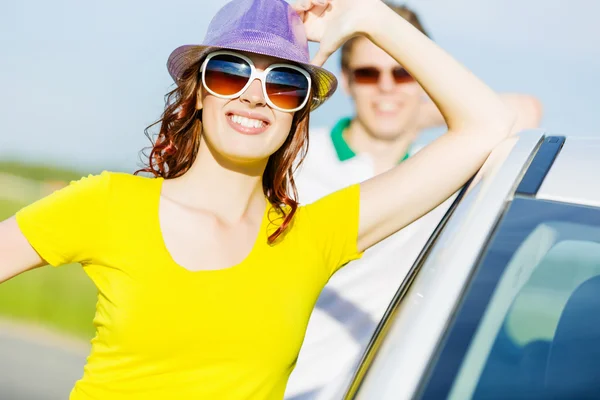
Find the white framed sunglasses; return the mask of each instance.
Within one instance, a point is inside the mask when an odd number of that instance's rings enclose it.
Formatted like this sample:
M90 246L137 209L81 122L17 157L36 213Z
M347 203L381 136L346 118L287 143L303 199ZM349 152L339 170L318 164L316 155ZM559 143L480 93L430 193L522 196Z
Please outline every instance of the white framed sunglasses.
M257 70L251 59L242 54L230 51L216 51L208 54L201 67L201 77L203 86L211 95L226 99L232 99L240 96L252 83L256 79L260 80L265 100L270 107L283 112L294 112L302 109L307 103L310 97L311 89L311 77L308 72L297 66L290 64L279 63L271 65L263 71Z

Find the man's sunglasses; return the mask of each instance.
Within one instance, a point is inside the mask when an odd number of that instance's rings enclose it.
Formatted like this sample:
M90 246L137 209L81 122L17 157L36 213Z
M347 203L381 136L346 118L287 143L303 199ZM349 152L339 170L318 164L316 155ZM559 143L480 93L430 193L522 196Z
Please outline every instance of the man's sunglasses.
M352 69L351 72L353 82L360 84L378 84L381 74L387 72L375 67L362 67L360 68ZM415 80L404 68L400 67L395 67L391 71L393 79L396 84L402 84L412 82Z
M258 71L251 59L241 54L228 51L216 51L208 55L201 67L202 82L207 91L215 96L226 99L232 99L240 96L256 78L261 81L263 93L268 105L275 109L286 112L294 112L303 108L309 100L311 89L311 78L308 72L299 67L289 64L272 64L263 71Z

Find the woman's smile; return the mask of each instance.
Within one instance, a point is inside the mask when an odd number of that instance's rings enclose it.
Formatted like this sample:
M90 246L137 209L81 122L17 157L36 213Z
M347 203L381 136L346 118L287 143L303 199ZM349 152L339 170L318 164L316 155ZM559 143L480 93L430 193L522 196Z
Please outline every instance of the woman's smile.
M248 135L257 135L266 131L271 124L270 120L264 116L254 112L242 111L233 111L226 114L227 121L231 127L240 133Z

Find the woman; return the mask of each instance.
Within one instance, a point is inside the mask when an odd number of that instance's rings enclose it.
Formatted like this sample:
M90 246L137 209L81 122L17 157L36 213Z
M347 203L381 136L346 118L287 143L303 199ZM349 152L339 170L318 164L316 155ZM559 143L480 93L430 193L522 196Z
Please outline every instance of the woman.
M336 270L359 256L366 249L426 213L457 190L477 171L493 148L508 135L514 119L494 93L408 23L377 0L304 0L291 7L284 0L233 0L214 17L203 46L183 46L172 53L167 67L178 85L169 98L147 169L155 179L107 172L83 179L24 209L0 225L0 281L47 263L55 266L79 261L96 285L99 293L95 323L97 332L83 377L72 391L71 399L280 399L300 348L310 312L322 287ZM357 34L365 35L403 64L433 98L448 122L448 133L415 156L389 172L340 191L310 205L299 207L294 198L292 165L307 141L308 112L323 103L335 91L335 78L319 66L347 39ZM321 43L312 66L308 58L307 39Z

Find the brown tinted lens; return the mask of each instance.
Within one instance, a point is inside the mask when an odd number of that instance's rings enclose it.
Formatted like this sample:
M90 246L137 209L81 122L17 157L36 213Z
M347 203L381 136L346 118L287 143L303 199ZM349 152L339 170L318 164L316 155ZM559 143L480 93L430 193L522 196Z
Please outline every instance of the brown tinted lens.
M377 68L373 67L364 67L362 68L358 68L353 71L353 75L355 83L364 84L375 84L379 81L380 72Z
M205 67L205 84L209 89L218 94L225 96L233 95L240 92L247 83L251 75L251 67L246 61L239 57L231 55L217 55L209 60Z
M403 68L402 67L398 67L393 69L393 76L396 83L399 84L411 82L413 81L413 77Z
M309 82L306 76L299 71L291 68L281 67L276 67L269 72L266 79L266 92L271 102L278 107L285 110L292 110L300 107L309 95Z

